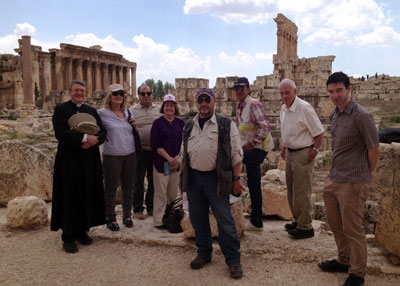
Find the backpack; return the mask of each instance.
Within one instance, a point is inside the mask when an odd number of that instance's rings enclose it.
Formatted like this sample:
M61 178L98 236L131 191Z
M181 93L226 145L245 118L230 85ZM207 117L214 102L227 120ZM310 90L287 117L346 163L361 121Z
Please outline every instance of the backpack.
M166 208L165 213L162 219L163 223L166 227L167 230L172 233L176 233L183 232L183 230L180 223L183 217L183 208L182 197L180 197L175 200L169 204L168 204Z

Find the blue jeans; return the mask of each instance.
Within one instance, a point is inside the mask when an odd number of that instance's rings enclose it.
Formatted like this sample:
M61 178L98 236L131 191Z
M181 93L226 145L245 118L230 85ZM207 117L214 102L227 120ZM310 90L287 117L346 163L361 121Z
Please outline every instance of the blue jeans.
M195 231L195 237L198 255L205 258L212 258L212 239L209 218L209 208L211 207L212 212L217 222L219 231L218 242L225 257L225 261L227 265L236 264L240 264L240 241L237 234L236 228L230 209L229 196L217 196L217 175L216 171L202 172L191 169L189 171L189 181L187 194L189 205L189 214L192 225Z
M260 165L264 160L268 152L260 149L255 149L253 150L244 150L244 155L243 162L246 166L246 170L249 190L250 191L251 207L252 210L250 220L253 225L257 227L263 227L263 223L262 218L263 217L262 210L262 203L261 180L261 170Z

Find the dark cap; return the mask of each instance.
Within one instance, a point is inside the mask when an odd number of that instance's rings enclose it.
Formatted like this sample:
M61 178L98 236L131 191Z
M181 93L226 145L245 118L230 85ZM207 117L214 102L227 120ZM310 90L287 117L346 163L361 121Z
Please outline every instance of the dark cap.
M234 83L234 86L232 87L241 86L249 86L249 82L247 78L245 77L238 77Z
M196 93L196 97L195 98L196 100L199 96L205 94L203 95L208 95L210 97L214 97L215 99L215 96L212 90L213 89L207 88L201 88L203 89L199 89Z

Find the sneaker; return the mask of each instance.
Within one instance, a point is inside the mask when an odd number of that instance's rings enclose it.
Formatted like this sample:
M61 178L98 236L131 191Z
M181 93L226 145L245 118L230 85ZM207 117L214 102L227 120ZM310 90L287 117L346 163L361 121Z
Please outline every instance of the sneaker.
M74 253L78 252L78 249L76 243L74 241L70 241L68 242L64 242L63 244L63 248L65 252L70 253Z
M134 218L140 220L144 220L145 218L143 212L138 212L134 214Z
M331 260L330 260L319 263L318 265L320 269L326 272L348 272L349 266L340 263L335 259Z
M241 264L233 264L229 265L230 276L235 279L238 279L242 277L243 276L243 272L242 269Z
M303 230L296 228L296 229L288 231L288 233L291 237L295 239L299 239L310 238L314 236L314 231L313 229L309 230Z
M359 277L355 275L351 274L350 274L343 285L344 286L359 286L363 285L365 281L363 277Z
M77 239L76 240L83 245L89 245L93 243L93 238L91 238L86 232L84 235L77 237Z
M190 267L193 269L199 269L203 267L206 264L210 262L211 262L211 257L208 258L202 257L198 255L195 259L190 262Z
M285 224L285 226L284 226L286 231L288 231L293 230L297 228L297 223L295 220L294 222Z
M263 227L257 227L253 225L250 221L248 221L245 226L245 230L248 231L263 231Z

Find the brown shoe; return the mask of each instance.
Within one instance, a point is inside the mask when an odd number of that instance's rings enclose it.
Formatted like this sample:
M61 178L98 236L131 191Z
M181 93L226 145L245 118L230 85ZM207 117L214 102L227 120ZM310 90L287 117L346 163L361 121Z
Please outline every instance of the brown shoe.
M242 269L241 264L231 264L230 266L229 264L230 276L235 279L239 279L242 278L243 274L243 273Z
M195 259L190 262L190 267L193 269L199 269L203 267L206 264L210 262L211 262L211 257L207 258L199 256L198 255Z

